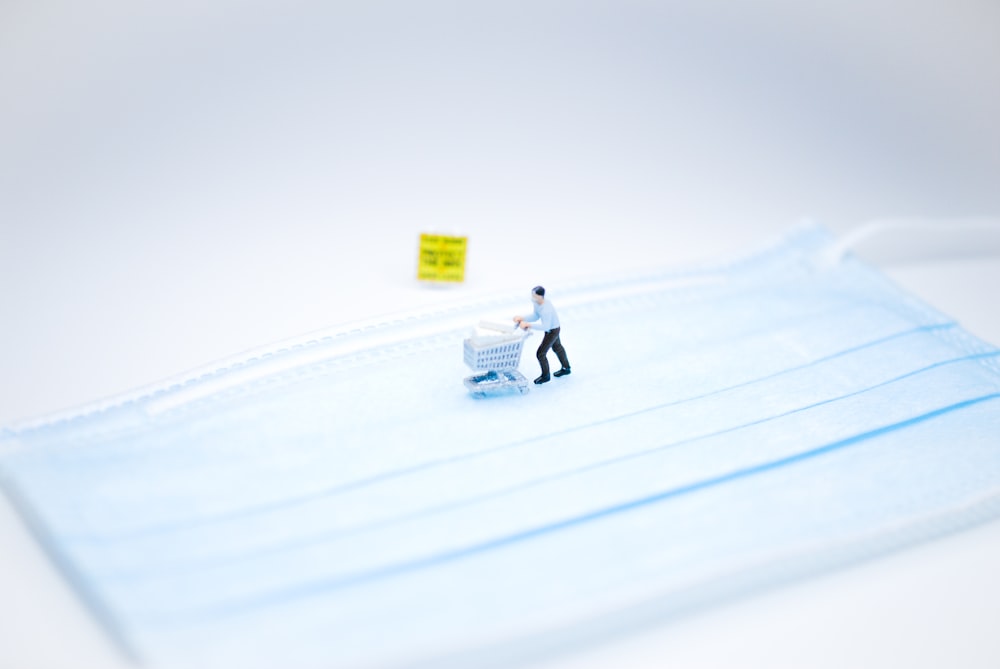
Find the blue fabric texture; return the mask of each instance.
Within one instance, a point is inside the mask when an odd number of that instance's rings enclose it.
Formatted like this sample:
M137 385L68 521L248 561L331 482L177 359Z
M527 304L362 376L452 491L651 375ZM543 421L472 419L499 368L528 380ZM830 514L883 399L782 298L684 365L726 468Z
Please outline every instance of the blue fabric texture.
M947 317L899 290L878 272L850 257L828 269L814 260L833 240L823 228L803 227L773 246L737 261L683 272L662 272L547 288L558 294L560 315L572 334L573 375L522 394L476 401L463 388L462 343L468 324L523 311L523 295L503 296L437 313L322 336L63 419L3 431L2 484L71 581L122 646L153 667L420 665L499 666L613 633L968 527L1000 514L1000 369L997 348L976 339Z

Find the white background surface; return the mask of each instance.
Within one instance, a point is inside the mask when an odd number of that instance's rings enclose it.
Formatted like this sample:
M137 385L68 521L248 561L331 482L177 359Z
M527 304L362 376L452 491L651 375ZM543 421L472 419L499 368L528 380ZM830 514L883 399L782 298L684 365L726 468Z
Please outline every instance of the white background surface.
M0 425L122 393L259 345L349 321L496 291L509 292L580 276L695 263L761 246L805 216L843 232L873 217L987 217L1000 211L1000 5L986 0L792 3L606 1L578 2L178 2L167 4L6 0L0 14ZM550 663L559 668L610 666L1000 666L1000 524L995 523L903 553L744 600ZM5 504L0 505L0 667L120 667L115 654ZM991 343L1000 344L1000 260L986 256L887 266L890 276ZM416 237L420 231L456 231L469 235L468 282L437 290L415 283Z

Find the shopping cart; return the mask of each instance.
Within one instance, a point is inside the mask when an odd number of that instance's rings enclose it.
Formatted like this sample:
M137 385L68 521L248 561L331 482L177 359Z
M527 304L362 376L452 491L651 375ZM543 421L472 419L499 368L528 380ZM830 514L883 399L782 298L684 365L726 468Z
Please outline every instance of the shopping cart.
M482 321L472 336L464 340L464 358L466 365L475 371L486 372L465 378L463 382L474 397L482 398L491 395L517 392L523 394L529 391L529 381L517 370L524 340L530 335L530 331L521 330L516 324L512 327Z

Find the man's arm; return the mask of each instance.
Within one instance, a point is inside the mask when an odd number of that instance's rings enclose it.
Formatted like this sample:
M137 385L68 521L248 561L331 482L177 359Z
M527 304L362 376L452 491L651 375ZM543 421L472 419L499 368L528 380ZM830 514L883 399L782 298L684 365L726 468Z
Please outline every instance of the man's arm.
M524 329L528 329L535 326L530 324L539 320L540 316L536 308L529 316L519 316L521 315L514 316L513 320Z

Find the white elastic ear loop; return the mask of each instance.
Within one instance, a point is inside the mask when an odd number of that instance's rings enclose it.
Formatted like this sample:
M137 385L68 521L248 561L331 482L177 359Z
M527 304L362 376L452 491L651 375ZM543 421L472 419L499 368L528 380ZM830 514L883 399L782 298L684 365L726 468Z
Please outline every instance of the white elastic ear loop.
M854 253L866 261L881 267L896 266L932 261L994 256L1000 258L1000 219L992 218L973 219L886 219L867 222L849 232L825 249L817 260L821 267L831 267L840 262L847 253Z

